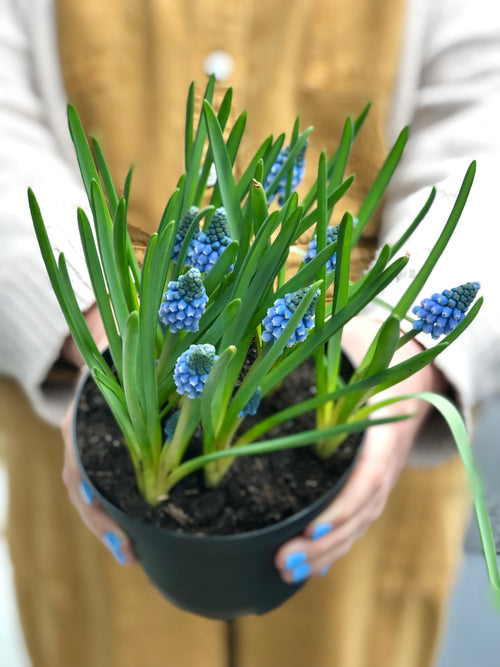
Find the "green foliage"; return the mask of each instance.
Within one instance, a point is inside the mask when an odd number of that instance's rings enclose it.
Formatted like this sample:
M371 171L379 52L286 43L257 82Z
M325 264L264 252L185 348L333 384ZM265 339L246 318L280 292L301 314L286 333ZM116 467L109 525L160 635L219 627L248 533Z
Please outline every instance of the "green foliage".
M470 166L448 220L422 268L396 306L388 306L388 314L365 357L350 379L339 378L342 328L400 274L408 259L397 255L431 208L435 190L395 244L382 248L370 269L357 282L350 282L350 257L363 229L380 202L403 151L408 130L401 133L357 212L342 210L342 200L355 178L345 177L350 151L368 113L367 106L356 120L347 118L337 151L330 157L321 152L315 182L301 200L292 188L296 157L303 155L312 127L300 132L299 119L295 122L287 151L283 153L285 135L265 139L237 181L232 169L245 131L245 113L228 129L232 96L229 90L217 111L212 108L214 80L209 80L196 126L194 86L190 88L186 110L185 171L166 206L156 234L151 236L142 268L138 268L127 229L127 213L132 171L127 177L122 198L118 195L100 145L94 140L91 150L74 107L68 109L69 124L93 218L95 232L82 209L77 213L83 251L109 343L114 373L96 347L78 306L62 254L56 261L34 193L28 193L35 230L51 282L75 341L122 430L135 468L139 487L149 503L156 503L183 477L199 467L205 468L207 483L216 485L235 457L316 443L318 455L328 458L348 434L388 420L367 419L377 402L366 408L366 400L423 368L460 335L479 311L480 299L454 331L445 340L405 361L391 366L394 353L415 335L401 333L400 320L411 319L407 313L446 246L459 219L473 181L475 165ZM196 330L169 331L159 324L158 312L167 284L185 272L195 253L206 245L210 220L224 209L230 240L216 254L212 268L202 276L208 300ZM250 427L245 427L245 407L256 391L267 397L309 356L316 360L317 396L280 411ZM179 396L173 372L190 345L213 344L217 356L200 397ZM288 258L301 234L316 237L316 255L288 279L284 273ZM275 426L310 410L316 414L315 430L266 440L266 433ZM475 473L459 417L437 397L425 395L447 418L475 481ZM270 339L262 322L270 308L298 292L295 306ZM196 459L185 460L186 446L199 424L203 433L203 453ZM163 436L164 421L175 410L181 410L172 441ZM335 243L327 244L327 234L334 210L341 221ZM188 209L211 203L197 212L180 239L180 223ZM286 201L282 207L268 203L283 182ZM211 191L207 183L214 167L218 180ZM327 273L327 263L335 253L335 271ZM278 156L285 154L278 167L272 170ZM326 296L333 283L333 299Z

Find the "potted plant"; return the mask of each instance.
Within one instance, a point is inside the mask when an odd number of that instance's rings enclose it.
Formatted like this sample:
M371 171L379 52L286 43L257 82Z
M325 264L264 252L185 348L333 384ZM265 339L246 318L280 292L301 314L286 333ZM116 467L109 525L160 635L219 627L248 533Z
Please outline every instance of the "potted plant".
M185 142L185 171L167 204L157 231L149 240L142 267L138 266L127 229L127 208L131 183L131 171L119 197L97 140L91 150L75 110L68 108L69 125L94 221L95 232L82 208L77 212L82 245L109 345L105 356L98 350L77 304L62 253L56 261L33 191L28 194L35 230L50 279L73 336L89 369L89 377L80 390L74 430L82 469L106 510L125 528L151 581L173 602L186 609L212 617L230 619L245 613L262 613L281 603L299 588L282 583L271 561L277 546L298 533L337 493L354 461L359 442L347 438L390 419L371 418L371 413L389 401L375 402L372 397L421 369L457 338L478 313L481 298L471 306L479 286L470 282L421 302L410 332L403 334L399 328L457 225L473 180L474 164L467 171L457 200L430 255L396 306L387 306L387 316L358 369L349 368L341 349L342 328L398 276L408 259L397 255L433 204L434 190L402 238L381 250L371 268L356 282L350 282L350 253L380 200L405 146L406 130L402 132L355 217L346 211L337 226L329 221L354 179L344 175L351 146L362 125L368 108L354 121L348 118L335 155L320 154L316 182L300 202L295 190L304 173L304 156L311 127L300 133L297 119L286 149L283 136L265 139L236 183L232 168L244 130L245 113L227 130L232 91L228 91L217 113L211 107L215 81L208 81L198 124L194 123L194 86L189 90ZM280 452L310 457L319 474L327 474L325 493L315 477L310 481L312 496L282 510L264 510L265 522L241 528L217 493L243 461L276 461ZM103 431L98 405L103 404L113 417L96 456L99 462L117 453L122 463L110 458L104 476L89 470L94 454L87 451L86 424L93 421ZM442 341L405 362L389 367L394 352L422 329ZM462 449L467 447L467 437L456 409L441 396L422 395L444 413ZM261 462L237 488L252 516L254 508L247 494L255 479L264 475ZM206 518L216 507L227 522L207 535ZM300 467L294 459L287 459L285 470L264 484L272 487ZM302 253L302 264L293 276L285 274L290 252ZM121 475L129 467L135 472L135 489L124 491ZM307 230L312 238L305 252L294 245ZM128 507L134 491L140 509ZM104 485L103 478L114 481L114 491ZM201 520L193 520L194 507L201 511ZM186 496L196 496L186 512ZM304 481L294 484L302 492Z

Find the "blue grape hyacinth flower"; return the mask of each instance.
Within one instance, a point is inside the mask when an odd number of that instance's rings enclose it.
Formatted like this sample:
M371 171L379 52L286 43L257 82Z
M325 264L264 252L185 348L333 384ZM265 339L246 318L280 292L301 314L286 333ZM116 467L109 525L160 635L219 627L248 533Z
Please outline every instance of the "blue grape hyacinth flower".
M311 261L317 255L317 238L315 234L313 239L309 242L304 260L307 263ZM327 246L337 241L339 225L327 227L326 233L327 237ZM331 273L335 270L336 262L336 252L327 260L326 265L327 273Z
M480 287L479 282L468 282L458 287L433 294L431 298L423 299L420 304L413 308L413 312L418 318L413 323L414 329L431 335L433 339L437 339L441 336L450 333L463 319L469 307L473 301Z
M193 240L193 251L190 257L191 265L203 273L208 273L217 261L224 250L232 241L229 234L226 211L224 207L219 207L215 211L205 231L199 231L195 236Z
M273 339L277 340L288 323L297 307L304 297L309 288L303 288L295 292L287 294L283 297L278 298L271 307L267 310L267 314L262 323L264 327L262 334L262 339L267 342ZM285 346L290 347L297 342L301 342L306 339L309 330L314 327L314 319L313 319L315 308L320 292L318 290L300 323Z
M176 261L178 258L182 244L191 225L194 219L199 212L199 208L196 206L191 206L179 223L175 237L173 250L172 253L172 260ZM193 239L189 246L185 263L188 266L192 266L191 258L193 253Z
M192 345L183 353L179 357L176 362L174 370L174 379L178 393L192 399L201 396L205 383L212 368L218 357L214 346L210 344L199 344L197 345Z
M307 142L297 156L293 168L291 188L291 192L294 192L303 180L305 173L305 164L306 166L305 155L307 146ZM267 190L282 167L288 156L290 151L290 145L280 151L267 177L264 187ZM275 194L278 195L278 202L281 207L285 202L287 183L287 175L280 181L275 193L269 195L268 200L270 204L273 201Z
M177 332L181 330L190 331L198 331L200 319L204 313L208 299L199 270L192 267L186 274L180 276L179 281L170 281L159 310L159 318L161 323L169 326L171 332Z
M258 386L243 409L238 413L238 417L243 417L247 415L251 416L256 414L261 400L262 391L260 386Z

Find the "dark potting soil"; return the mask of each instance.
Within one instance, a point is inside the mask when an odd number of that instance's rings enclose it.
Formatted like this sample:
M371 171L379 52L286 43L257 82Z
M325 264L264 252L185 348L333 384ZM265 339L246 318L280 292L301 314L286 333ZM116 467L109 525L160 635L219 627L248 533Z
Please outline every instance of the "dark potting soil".
M90 379L82 391L78 410L77 442L83 466L92 482L102 495L129 515L155 525L191 533L219 535L255 530L277 522L305 508L330 489L351 463L361 442L361 434L351 436L328 461L320 461L309 446L262 455L238 457L228 471L217 489L207 489L200 471L191 474L173 488L166 500L154 507L145 502L137 489L133 468L119 428L94 382ZM284 385L271 397L263 400L259 409L259 420L287 406L310 397L315 394L314 371L312 365L306 363L289 377ZM266 435L270 438L315 428L313 415L307 414L298 419L284 423ZM252 417L247 417L244 422L245 430L252 425ZM195 440L192 445L193 450L200 446Z

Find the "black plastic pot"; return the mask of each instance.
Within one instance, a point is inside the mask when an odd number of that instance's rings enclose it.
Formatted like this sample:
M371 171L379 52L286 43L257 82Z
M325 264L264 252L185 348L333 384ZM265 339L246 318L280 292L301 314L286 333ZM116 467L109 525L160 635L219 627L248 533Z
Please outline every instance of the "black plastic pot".
M305 526L324 510L344 485L356 460L330 490L308 507L296 514L271 526L250 532L220 536L200 536L178 532L148 524L129 516L106 499L94 486L82 466L78 450L75 444L76 455L82 475L94 491L96 496L106 511L112 516L130 537L141 564L153 585L173 604L184 610L214 619L229 620L248 614L263 614L279 606L299 590L304 584L287 584L282 581L272 560L278 548L285 542L301 533ZM76 426L79 410L75 410L74 439L76 444ZM85 383L83 382L78 393L77 401Z

